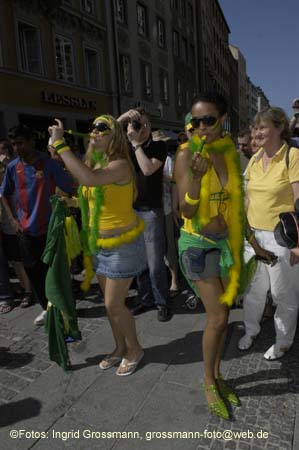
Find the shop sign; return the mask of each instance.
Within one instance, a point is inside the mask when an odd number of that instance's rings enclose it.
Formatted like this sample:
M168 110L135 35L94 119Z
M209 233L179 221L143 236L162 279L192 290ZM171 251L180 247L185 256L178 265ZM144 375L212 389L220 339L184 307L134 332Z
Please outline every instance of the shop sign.
M72 96L59 94L54 92L42 91L42 100L44 103L48 103L56 105L74 108L86 110L95 110L97 109L95 100L88 100L82 97L76 96Z

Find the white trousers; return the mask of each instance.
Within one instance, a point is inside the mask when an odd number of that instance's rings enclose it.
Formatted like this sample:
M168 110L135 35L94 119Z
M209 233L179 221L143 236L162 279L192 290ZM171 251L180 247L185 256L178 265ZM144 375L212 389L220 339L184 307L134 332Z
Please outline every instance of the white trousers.
M255 230L255 237L261 247L274 253L278 258L277 263L272 267L262 262L258 262L257 271L247 292L245 293L243 306L244 312L244 321L246 333L251 336L256 336L260 331L260 325L266 301L266 293L270 289L274 303L277 307L274 317L274 321L276 333L276 344L280 347L291 347L296 330L299 301L299 265L291 267L289 262L290 250L280 246L276 243L273 231ZM252 248L249 244L245 246L245 260L249 260L254 253Z

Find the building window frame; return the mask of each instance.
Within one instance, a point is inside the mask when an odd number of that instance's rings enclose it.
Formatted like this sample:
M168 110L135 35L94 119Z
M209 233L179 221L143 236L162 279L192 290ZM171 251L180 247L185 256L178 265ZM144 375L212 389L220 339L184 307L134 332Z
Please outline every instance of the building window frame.
M60 33L55 33L54 38L54 53L56 61L56 78L58 81L65 82L73 84L76 82L76 75L74 55L74 47L72 39ZM57 55L57 44L56 40L61 40L63 45L63 50L62 55L64 58L63 64L61 64L63 71L64 76L60 79L59 70L59 66L57 60L58 56ZM70 60L72 71L72 75L71 73L68 77L67 70L67 62L65 58L65 45L69 45L71 50ZM60 50L62 49L60 46Z
M130 55L121 53L119 56L120 73L121 89L123 95L132 95L133 93L132 71L132 68L131 59Z
M152 101L153 99L153 82L152 69L152 65L144 60L140 60L141 82L141 89L142 99L146 100L147 101Z
M181 79L177 78L176 83L177 102L178 107L181 109L183 106L183 96L182 87L182 83Z
M173 30L172 34L173 48L173 52L174 56L179 57L180 55L180 36L178 31L177 30Z
M157 16L157 39L158 47L162 49L166 49L166 34L165 21L161 18Z
M137 32L139 36L146 37L148 36L148 16L147 7L143 4L137 1L136 6L136 12Z
M97 49L92 47L93 46L85 45L84 46L83 50L84 54L85 72L86 83L86 87L98 90L103 89L104 85L103 80L102 59L102 52ZM96 59L96 72L95 79L96 77L96 82L94 85L92 82L88 65L87 56L87 52L93 53Z
M40 29L35 25L25 20L19 19L17 21L18 50L19 48L19 67L23 72L35 75L44 75L42 52L41 37ZM30 69L30 65L27 44L26 39L24 34L24 30L19 29L21 26L30 28L35 31L36 36L36 40L37 48L36 46L38 65L38 70L36 71Z
M160 69L160 99L162 103L162 104L167 105L169 104L169 77L168 72L163 69Z
M119 24L127 26L127 1L125 0L116 0L116 13L117 21Z
M180 0L180 12L183 18L186 18L186 5L185 0Z
M82 11L87 14L90 15L96 14L95 13L95 1L93 0L80 0L80 4L81 10Z
M186 38L184 37L182 37L181 46L181 56L182 60L186 63L188 62L188 42Z

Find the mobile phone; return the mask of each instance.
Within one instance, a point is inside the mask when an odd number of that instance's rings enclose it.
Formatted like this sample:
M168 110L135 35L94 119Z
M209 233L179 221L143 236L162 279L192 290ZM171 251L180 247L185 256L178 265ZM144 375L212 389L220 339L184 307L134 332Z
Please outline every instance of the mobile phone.
M267 264L269 264L269 261L265 258L259 255L255 255L255 259ZM276 263L278 259L278 258L275 254L271 255L271 266L274 266Z

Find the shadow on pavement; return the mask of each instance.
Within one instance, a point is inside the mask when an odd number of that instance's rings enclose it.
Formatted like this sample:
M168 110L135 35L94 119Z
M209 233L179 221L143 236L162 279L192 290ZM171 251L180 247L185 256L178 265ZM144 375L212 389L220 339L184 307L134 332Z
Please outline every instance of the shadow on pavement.
M0 405L0 427L8 426L20 421L40 415L41 407L41 402L33 398L29 397L29 398L13 402L7 403L9 404Z
M27 353L16 353L10 352L9 348L7 347L0 347L0 367L3 368L10 369L14 369L19 368L31 363L34 357L35 356L31 353L25 352Z

